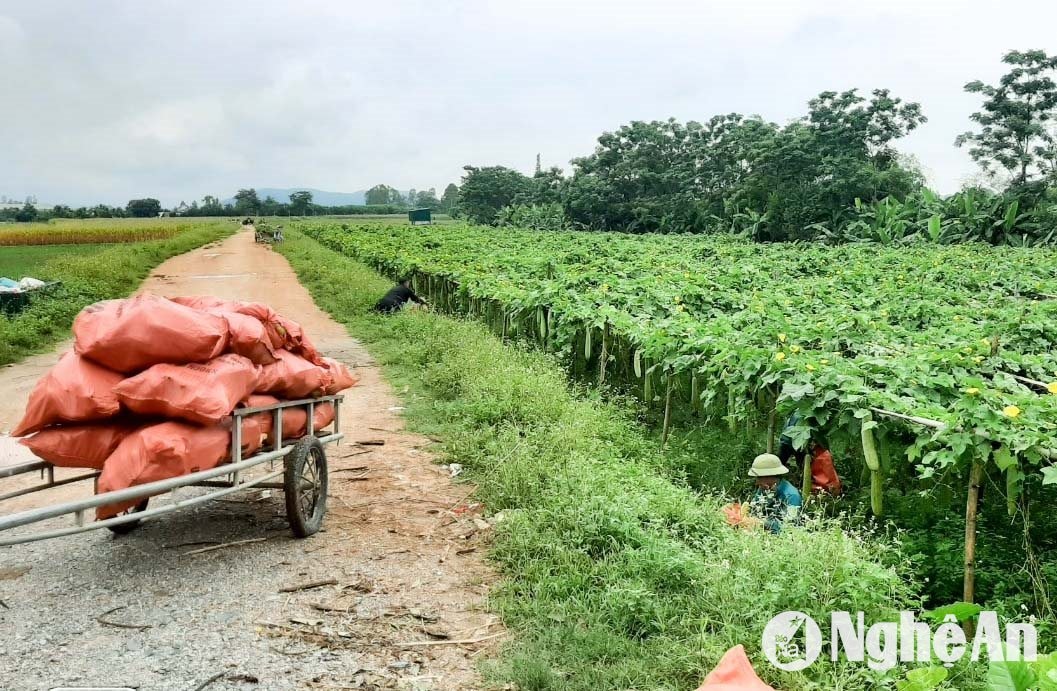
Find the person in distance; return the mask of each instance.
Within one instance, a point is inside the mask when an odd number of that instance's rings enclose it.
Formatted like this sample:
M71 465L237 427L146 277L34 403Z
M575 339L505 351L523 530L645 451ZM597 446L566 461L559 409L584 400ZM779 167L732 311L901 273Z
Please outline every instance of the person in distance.
M374 307L374 311L385 314L391 314L396 312L403 308L409 301L421 305L427 305L426 301L416 295L410 287L410 279L404 278L395 286L391 289L378 301Z

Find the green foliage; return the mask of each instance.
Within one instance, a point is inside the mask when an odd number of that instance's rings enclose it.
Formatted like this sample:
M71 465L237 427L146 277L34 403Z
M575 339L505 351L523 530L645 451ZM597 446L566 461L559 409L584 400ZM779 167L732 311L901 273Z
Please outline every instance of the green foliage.
M139 199L130 200L126 207L126 211L129 216L139 218L144 218L157 217L162 208L160 203L157 199L149 198Z
M534 189L532 179L514 170L500 166L478 168L466 165L459 191L459 214L477 223L494 224L501 209L529 199Z
M910 670L907 674L905 679L898 681L896 685L897 691L932 691L939 689L948 676L948 671L942 667L927 667Z
M298 215L305 215L308 211L312 203L313 196L311 192L307 191L299 191L289 194L291 213Z
M234 195L235 205L235 212L240 215L260 213L262 209L262 203L257 194L255 189L251 188L249 189L241 189ZM269 198L274 205L276 200Z
M993 175L997 167L1005 169L1011 177L1014 185L1025 185L1032 175L1055 172L1052 165L1057 161L1057 145L1051 124L1057 116L1057 85L1052 76L1057 70L1057 56L1049 56L1042 50L1009 51L1002 59L1011 68L994 87L975 80L964 87L967 92L981 94L986 97L982 111L974 113L970 118L980 126L979 132L967 132L956 138L956 146L970 145L969 153L985 170Z
M794 608L820 616L834 609L862 610L877 618L912 604L909 582L892 564L899 562L898 550L867 536L848 534L826 522L771 537L731 529L720 519L721 498L697 495L671 478L680 476L654 439L645 434L623 406L569 387L563 371L550 355L508 347L481 325L417 310L382 319L369 314L369 305L389 284L366 267L291 233L280 249L320 304L364 340L395 382L411 387L406 403L412 424L444 439L446 460L463 463L491 512L503 512L493 554L505 578L492 600L518 638L488 670L494 680L527 689L693 689L729 647L745 643L761 674L778 688L893 688L895 673L887 678L847 664L819 664L800 674L778 672L764 662L758 647L763 626L775 613Z
M564 214L562 206L557 203L527 205L521 204L503 207L496 216L495 225L522 228L540 231L549 230L564 230L569 228L569 223Z
M706 123L669 121L635 122L600 137L594 154L574 160L574 173L562 194L568 217L587 227L635 232L702 232L719 223L758 240L806 239L815 235L814 224L843 220L856 197L870 201L911 193L921 182L916 173L902 167L889 143L913 130L924 118L917 104L904 104L885 90L876 90L869 101L852 92L824 92L810 102L808 115L784 127L735 114L714 117Z
M198 225L167 239L116 245L102 251L83 253L72 247L65 255L54 258L40 265L38 269L40 276L63 282L61 288L51 295L35 301L13 318L0 315L0 365L14 362L31 353L69 336L69 329L76 314L85 306L100 300L123 297L136 288L151 268L168 258L215 240L233 231L234 227L229 222L209 221Z

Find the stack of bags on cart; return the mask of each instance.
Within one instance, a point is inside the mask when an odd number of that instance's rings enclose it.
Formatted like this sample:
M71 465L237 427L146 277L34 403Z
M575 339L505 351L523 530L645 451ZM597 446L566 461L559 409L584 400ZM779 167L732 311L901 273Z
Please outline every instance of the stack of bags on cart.
M84 309L73 322L75 345L36 386L14 436L34 435L20 440L39 457L57 466L101 469L96 491L104 493L208 469L232 460L233 411L238 407L262 407L280 402L335 394L356 384L356 379L343 364L319 354L300 325L264 305L204 297L164 298L147 294L128 299L99 302ZM241 455L246 458L273 440L274 412L262 412L242 418ZM308 407L284 408L280 422L283 439L303 437L308 431ZM324 429L335 420L332 403L314 405L312 431ZM113 517L138 503L134 501L98 508L98 519Z

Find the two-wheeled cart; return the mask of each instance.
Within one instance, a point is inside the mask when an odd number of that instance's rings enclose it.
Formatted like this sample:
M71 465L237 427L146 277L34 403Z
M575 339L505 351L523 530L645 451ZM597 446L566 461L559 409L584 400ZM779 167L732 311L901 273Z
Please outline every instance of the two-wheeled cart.
M0 516L0 547L76 534L102 528L121 534L129 533L145 520L252 488L283 489L288 522L295 537L307 537L320 530L326 510L328 469L325 446L341 440L344 436L340 431L340 407L343 395L330 395L314 398L280 402L271 405L236 409L232 414L231 461L217 467L177 477L95 495L91 497ZM56 480L54 466L44 460L0 468L0 510L4 501L69 484L98 479L98 470ZM272 442L247 459L242 456L243 418L266 412L273 416ZM307 432L303 437L284 440L282 432L282 411L294 407L307 408ZM133 508L115 517L98 521L86 521L86 512L105 505L139 500ZM329 431L313 429L315 407L326 403L334 405L334 419ZM75 525L31 531L17 529L67 515L73 516ZM31 473L41 473L41 483L2 492L4 483ZM148 509L150 497L170 493L172 501ZM209 493L177 497L179 490L189 487L209 488Z

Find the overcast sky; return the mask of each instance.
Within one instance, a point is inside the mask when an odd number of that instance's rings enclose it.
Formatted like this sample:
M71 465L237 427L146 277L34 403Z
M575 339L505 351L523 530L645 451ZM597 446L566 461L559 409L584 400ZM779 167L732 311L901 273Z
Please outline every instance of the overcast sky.
M598 135L635 119L706 119L717 113L740 112L783 122L805 113L807 100L822 90L890 88L895 95L921 103L929 122L899 144L918 158L939 191L952 192L977 169L952 140L966 128L980 97L961 91L967 81L997 79L1005 50L1038 48L1057 53L1057 1L819 0L736 1L618 0L364 2L262 1L249 2L0 0L0 194L20 198L33 193L44 203L124 203L131 197L155 196L166 205L211 194L228 197L240 186L315 188L350 192L384 182L402 189L442 187L460 177L462 165L507 165L531 174L537 151L545 164L569 168L569 159L591 152Z

